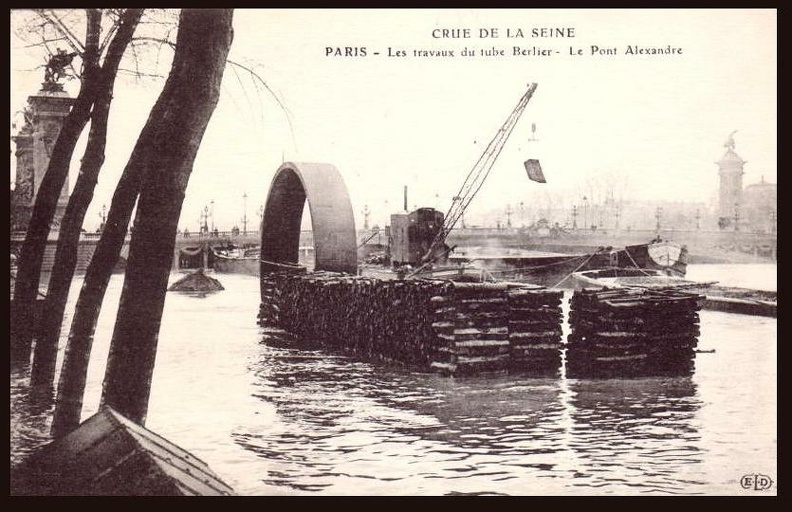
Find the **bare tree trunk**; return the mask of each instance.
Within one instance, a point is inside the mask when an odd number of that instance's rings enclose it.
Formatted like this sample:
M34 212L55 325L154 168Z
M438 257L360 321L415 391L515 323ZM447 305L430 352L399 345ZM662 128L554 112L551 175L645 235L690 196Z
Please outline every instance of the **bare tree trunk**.
M91 118L91 127L77 182L68 202L61 224L53 268L44 305L41 325L36 343L31 378L31 386L51 388L53 384L58 344L65 307L77 260L80 232L86 212L91 201L98 176L104 161L108 118L115 80L121 59L133 35L142 14L143 9L128 9L120 18L117 31L108 48L107 56L101 70L97 75L97 95Z
M97 9L87 9L86 42L84 56L84 80L70 112L66 117L53 147L48 166L37 193L26 236L21 249L14 294L14 310L12 329L12 335L16 344L29 354L29 349L35 330L33 323L33 308L38 290L43 257L52 221L56 210L57 200L66 181L76 143L89 119L96 92L94 75L98 72L100 55L98 51L101 28L101 12Z
M114 193L104 230L88 266L75 308L60 376L52 427L52 435L57 437L73 429L79 424L83 400L84 389L96 325L100 314L105 292L124 243L129 224L141 186L142 177L145 171L144 162L136 161L136 165L127 165L124 170ZM145 128L132 155L133 160L140 152L140 148L153 140Z
M110 206L103 232L87 269L75 308L59 383L52 428L53 435L58 436L71 430L79 424L83 400L83 395L95 330L108 284L121 252L144 177L153 164L154 153L150 150L164 135L158 120L162 119L168 110L173 87L172 81L168 79L144 126L116 187Z
M151 161L141 191L125 279L109 354L103 389L102 401L133 421L143 425L146 417L159 332L181 208L194 160L207 125L219 98L221 81L232 39L232 9L185 9L181 12L175 56L164 94L168 106L161 117L148 119L159 126L158 137L142 157Z

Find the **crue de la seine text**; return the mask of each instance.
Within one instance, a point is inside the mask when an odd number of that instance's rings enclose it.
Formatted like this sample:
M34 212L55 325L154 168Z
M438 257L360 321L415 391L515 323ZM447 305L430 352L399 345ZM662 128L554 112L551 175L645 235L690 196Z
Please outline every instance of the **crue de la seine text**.
M464 28L434 28L431 33L432 38L439 39L467 39L476 37L481 38L497 38L501 37L514 38L523 38L527 37L536 38L573 38L576 36L574 27L537 27L528 29L516 28L480 28L476 29Z

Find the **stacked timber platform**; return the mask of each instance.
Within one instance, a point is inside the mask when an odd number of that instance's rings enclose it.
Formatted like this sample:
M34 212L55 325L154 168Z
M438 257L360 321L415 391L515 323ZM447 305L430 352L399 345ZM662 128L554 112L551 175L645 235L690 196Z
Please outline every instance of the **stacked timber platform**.
M614 377L681 376L691 374L699 330L699 312L704 296L677 290L657 290L634 288L611 288L613 289L575 291L570 302L570 320L571 330L567 345L567 376L574 378L583 377Z
M473 374L491 371L510 371L544 374L557 372L561 365L562 316L560 306L563 292L531 287L516 287L510 284L468 283L453 283L445 296L435 296L432 300L435 304L433 327L439 343L437 359L432 362L432 367L444 373Z
M539 372L555 371L561 364L560 357L562 345L562 333L561 324L564 318L561 311L562 291L519 289L508 292L509 310L509 332L512 363L517 367Z
M261 277L262 302L259 315L261 325L281 328L301 338L370 358L385 359L433 369L445 374L474 374L496 371L513 371L537 373L559 372L561 364L561 293L530 285L509 283L458 283L445 280L384 280L324 272L305 274L272 273Z

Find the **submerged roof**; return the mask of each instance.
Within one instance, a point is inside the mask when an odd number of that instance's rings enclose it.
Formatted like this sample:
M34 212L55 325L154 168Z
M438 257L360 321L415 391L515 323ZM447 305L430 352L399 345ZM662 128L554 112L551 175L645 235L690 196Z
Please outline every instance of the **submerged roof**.
M222 481L205 463L188 452L156 434L130 421L109 407L103 408L68 434L41 448L21 463L12 476L12 493L32 495L122 495L126 496L217 495L233 495L233 489Z

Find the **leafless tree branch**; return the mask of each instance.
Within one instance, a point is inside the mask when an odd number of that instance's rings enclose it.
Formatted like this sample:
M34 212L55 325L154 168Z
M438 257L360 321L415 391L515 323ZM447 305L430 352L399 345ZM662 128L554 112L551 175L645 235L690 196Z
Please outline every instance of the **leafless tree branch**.
M84 54L85 48L78 38L76 37L54 12L41 9L35 11L46 21L58 30L66 39L68 44L71 46L72 50L80 54Z
M254 70L242 64L229 60L228 63L232 65L235 75L238 76L236 72L236 67L246 72L254 82L264 87L275 100L285 115L290 131L293 143L296 148L296 140L290 113L277 95L272 90L263 78Z

